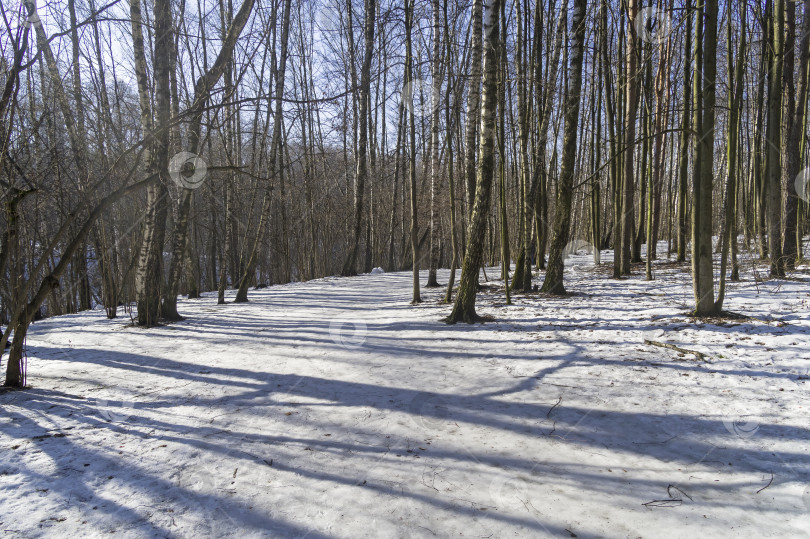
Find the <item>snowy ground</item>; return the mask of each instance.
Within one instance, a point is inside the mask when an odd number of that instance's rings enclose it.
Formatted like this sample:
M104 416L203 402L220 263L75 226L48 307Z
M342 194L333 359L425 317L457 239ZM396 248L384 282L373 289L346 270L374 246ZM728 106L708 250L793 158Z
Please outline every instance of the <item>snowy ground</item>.
M36 323L28 339L30 391L0 393L0 536L201 537L205 536L384 537L790 537L810 535L810 323L807 267L791 280L754 282L748 264L745 283L731 283L726 309L749 316L747 320L694 321L687 313L692 301L689 276L678 269L658 268L655 281L646 282L640 269L627 281L610 280L608 267L594 269L585 255L572 260L566 273L569 298L514 295L512 307L503 304L503 292L489 291L479 295L479 312L497 317L497 322L473 326L439 323L450 308L437 303L442 290L423 290L424 305L410 307L411 276L407 272L327 279L251 292L251 304L217 306L215 296L179 304L188 321L147 331L131 327L127 316L109 322L100 310ZM644 338L706 353L709 361L643 343Z

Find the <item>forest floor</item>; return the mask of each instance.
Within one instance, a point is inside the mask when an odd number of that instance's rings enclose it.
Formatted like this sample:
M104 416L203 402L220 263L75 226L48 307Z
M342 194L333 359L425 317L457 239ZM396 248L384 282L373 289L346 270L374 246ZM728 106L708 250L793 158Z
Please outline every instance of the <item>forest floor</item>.
M640 266L628 280L611 280L608 265L594 268L585 254L569 259L566 297L513 294L513 306L504 305L502 290L488 289L478 296L479 312L497 320L483 325L444 325L450 307L439 303L444 289L423 289L424 304L410 307L411 275L407 272L324 279L251 291L249 304L216 304L215 294L179 304L188 320L146 331L131 326L129 316L108 321L100 310L36 322L28 338L29 390L0 393L0 536L202 537L206 536L381 537L793 537L810 535L810 273L806 266L786 280L756 280L768 272L746 260L743 282L730 284L725 308L745 317L695 321L688 313L693 301L688 265L656 264L656 281L646 282ZM647 341L671 344L706 357L652 345Z

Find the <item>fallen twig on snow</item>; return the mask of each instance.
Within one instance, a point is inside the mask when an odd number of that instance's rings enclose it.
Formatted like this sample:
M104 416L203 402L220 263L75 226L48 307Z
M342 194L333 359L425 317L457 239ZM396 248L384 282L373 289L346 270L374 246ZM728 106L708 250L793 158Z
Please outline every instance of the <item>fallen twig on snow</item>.
M631 443L641 445L654 444L664 444L678 437L677 435L674 435L669 438L665 440L661 441L643 442L633 442Z
M655 500L641 504L644 506L649 507L660 507L664 508L680 506L683 502L682 498L677 498L673 497L672 492L673 488L691 501L693 501L690 495L689 495L678 487L670 484L667 488L667 493L670 497L669 499Z
M771 477L769 482L763 487L755 492L758 494L769 487L772 483L775 475L771 474Z
M547 413L547 418L548 418L553 410L558 406L559 406L562 400L562 397L560 396L557 402L557 403L554 404Z
M689 501L693 501L693 499L688 494L683 491L678 487L674 485L669 485L667 488L667 492L670 496L672 499L671 489L675 489L676 490L685 496L691 500Z
M676 507L682 505L682 499L667 499L665 500L653 500L649 502L644 503L641 505L648 507Z
M695 355L700 361L709 362L706 358L710 357L700 352L679 347L668 343L664 343L656 341L645 339L643 343L650 345L670 349L677 351L681 353Z

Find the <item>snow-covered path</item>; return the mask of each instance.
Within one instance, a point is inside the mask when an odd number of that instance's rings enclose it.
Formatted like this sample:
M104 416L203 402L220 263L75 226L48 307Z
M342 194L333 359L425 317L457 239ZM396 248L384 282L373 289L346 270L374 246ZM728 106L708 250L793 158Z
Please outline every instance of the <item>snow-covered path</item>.
M423 291L424 305L410 307L410 273L325 279L252 291L250 304L217 306L215 297L180 302L187 321L147 331L128 326L129 319L106 320L100 311L45 320L34 325L29 340L29 391L0 393L0 535L152 537L255 536L338 537L721 537L784 537L810 535L810 332L808 280L734 284L726 308L753 317L739 321L695 322L685 314L692 295L687 274L660 269L657 281L611 281L602 272L572 269L567 287L577 294L564 298L515 296L510 307L494 292L481 294L479 312L497 317L495 324L446 326L438 320L450 310L437 302L443 290ZM709 362L643 343L645 338L707 353Z

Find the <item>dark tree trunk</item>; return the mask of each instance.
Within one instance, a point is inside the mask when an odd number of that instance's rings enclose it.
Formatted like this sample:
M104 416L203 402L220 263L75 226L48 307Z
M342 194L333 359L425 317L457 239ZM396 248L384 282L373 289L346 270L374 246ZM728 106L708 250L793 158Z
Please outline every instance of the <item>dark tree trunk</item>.
M355 182L354 221L350 250L342 271L343 276L357 275L356 265L362 229L363 206L365 186L368 173L368 162L367 158L368 150L369 102L371 67L374 43L374 35L376 16L376 0L365 0L365 51L361 74L359 93L359 110L358 114L359 126L359 132Z
M548 267L541 291L553 294L566 294L563 280L563 261L564 251L569 239L574 176L576 161L578 126L582 85L582 70L585 44L585 18L587 7L587 0L575 0L572 19L573 40L570 57L568 90L564 102L565 125L564 129L560 176L559 178L552 240L549 253Z
M483 78L479 158L474 202L467 233L468 242L463 263L460 284L452 312L445 320L449 323L463 322L473 323L481 320L474 309L478 282L478 273L481 265L492 186L495 170L495 126L498 91L497 87L500 39L499 34L499 23L500 5L503 0L487 0L485 13L484 28Z

